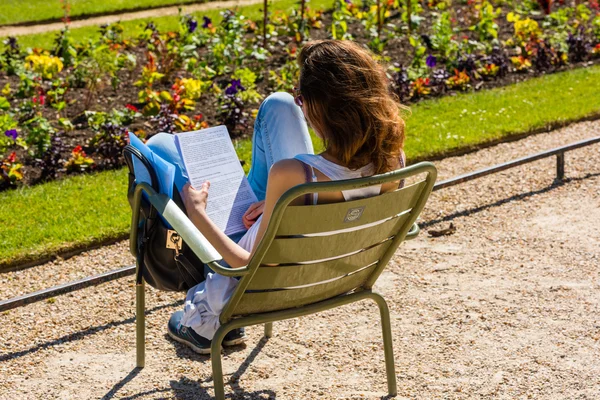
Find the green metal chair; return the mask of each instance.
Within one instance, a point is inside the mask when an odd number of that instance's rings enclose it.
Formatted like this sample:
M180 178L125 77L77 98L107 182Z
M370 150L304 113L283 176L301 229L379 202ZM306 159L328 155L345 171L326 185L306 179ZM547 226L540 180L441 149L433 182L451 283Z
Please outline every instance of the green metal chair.
M437 171L432 163L420 163L403 169L371 177L339 181L301 184L288 190L277 203L265 234L248 265L240 268L225 268L218 263L222 258L180 209L166 195L158 194L147 184L141 184L136 187L131 234L131 251L135 255L139 211L142 193L146 192L151 203L173 227L199 258L220 275L241 277L237 288L220 316L221 326L212 340L211 356L215 394L217 399L225 399L221 358L221 342L231 329L265 323L265 337L272 337L272 322L307 315L365 299L371 299L378 305L381 317L388 390L390 396L397 393L389 310L383 297L371 290L373 285L402 241L418 236L419 229L415 222L424 206L436 180ZM328 192L360 188L408 178L418 181L400 189L368 198L332 204L291 206L291 201L308 193ZM145 361L145 304L143 279L139 279L136 286L137 366L143 368Z

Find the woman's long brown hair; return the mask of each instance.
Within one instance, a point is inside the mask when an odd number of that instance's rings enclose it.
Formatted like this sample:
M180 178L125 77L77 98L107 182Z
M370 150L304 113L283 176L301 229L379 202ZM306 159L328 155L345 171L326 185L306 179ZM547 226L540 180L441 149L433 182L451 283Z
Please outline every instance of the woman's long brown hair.
M383 67L376 62L369 51L350 41L330 40L308 42L299 53L300 75L299 89L305 104L305 111L308 122L323 138L328 153L352 170L373 163L375 174L393 170L398 164L404 141L404 122L400 114L404 107L400 105L390 92L387 78Z

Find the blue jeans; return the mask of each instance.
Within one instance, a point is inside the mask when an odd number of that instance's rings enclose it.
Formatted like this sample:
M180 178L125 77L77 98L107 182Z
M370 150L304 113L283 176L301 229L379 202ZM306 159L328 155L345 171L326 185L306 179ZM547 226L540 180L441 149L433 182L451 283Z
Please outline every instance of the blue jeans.
M299 154L313 154L314 152L307 125L301 109L295 104L292 96L284 92L277 92L267 97L260 106L254 125L254 133L252 141L252 162L248 177L250 185L259 200L264 200L266 191L269 170L274 163L280 160L291 158ZM175 183L177 188L180 192L187 181L183 174L183 163L176 148L173 134L159 133L148 140L147 145L157 154L164 159L173 163L176 167ZM243 233L230 237L237 242L242 237Z

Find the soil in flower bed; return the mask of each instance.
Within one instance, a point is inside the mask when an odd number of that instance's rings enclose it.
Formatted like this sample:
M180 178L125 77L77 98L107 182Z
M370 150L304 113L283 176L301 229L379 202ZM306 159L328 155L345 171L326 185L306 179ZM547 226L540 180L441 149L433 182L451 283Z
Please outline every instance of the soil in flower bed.
M91 157L95 163L72 169L79 172L112 168L122 165L122 160L104 161L92 140L107 126L91 128L85 111L109 112L113 110L147 110L147 103L140 102L138 94L142 88L134 86L150 63L147 40L115 40L106 42L121 53L136 59L136 66L130 70L123 68L115 73L119 83L114 87L104 81L91 102L87 87L69 87L65 95L66 106L60 113L45 103L52 80L43 80L33 101L37 103L35 111L50 122L61 145L54 148L59 166L50 174L50 179L59 178L67 174L63 161L75 158L74 149L79 149L88 154L78 153L78 157ZM403 77L414 58L415 48L410 42L408 32L390 35L381 55L383 63L396 67L388 69L391 80L391 89L399 95L403 103L412 103L428 97L451 95L467 90L480 90L512 84L543 74L591 65L600 61L590 49L594 39L588 38L590 51L582 61L552 65L544 69L529 68L519 73L510 63L510 57L518 55L516 48L503 45L514 37L514 23L507 21L507 14L513 10L506 5L500 5L501 14L493 20L497 23L499 53L505 65L505 72L487 78L474 72L468 74L469 82L460 89L454 89L444 83L449 76L442 77L441 84L429 86L429 78L421 78L427 87L422 93L414 90L416 82L412 77ZM193 109L175 108L163 111L157 116L147 112L135 114L128 123L116 127L122 137L112 139L111 145L119 147L125 143L126 131L141 133L148 137L164 129L167 119L184 115L197 123L183 127L171 127L174 132L227 123L233 139L249 138L252 132L253 114L261 102L257 97L241 102L231 73L222 73L212 78L212 88L219 88L217 92L205 91L195 102ZM278 89L269 78L271 70L278 74L294 61L298 46L291 30L288 34L270 38L266 60L261 62L249 57L237 68L248 68L256 74L254 91L264 97ZM414 28L414 35L429 56L425 73L434 76L434 71L446 71L447 67L442 64L442 59L429 44L432 27L440 13L423 5L420 25ZM49 177L42 173L43 166L24 147L12 146L4 154L0 154L0 162L13 152L22 165L20 184L33 184ZM454 4L450 11L456 30L457 40L477 42L477 32L468 29L475 20L475 9L470 4ZM334 12L330 11L312 19L314 23L309 36L312 40L331 38L331 26L334 22ZM170 93L174 97L174 82L179 78L188 78L193 75L180 68L155 81L151 89L156 93ZM19 123L16 128L20 135L26 135L20 129L22 123L33 116L34 112L25 113L17 110L21 103L31 100L8 95L10 108L0 113L10 113ZM348 19L348 31L358 43L368 46L372 39L362 23L354 16ZM260 28L253 24L248 24L239 31L244 31L242 43L261 47ZM20 86L20 78L0 68L0 88L10 87L13 91ZM385 21L384 34L392 26L401 27L406 24L401 17L402 10L391 10ZM197 21L190 17L182 19L182 32L170 34L180 38L185 30L215 29L205 21L205 27L199 27ZM200 44L194 51L197 60L208 59L214 48ZM64 79L75 71L72 66L66 68L52 79ZM223 109L223 98L232 87L237 92L229 97L231 107ZM522 18L530 17L542 27L543 13L534 13ZM64 129L57 123L60 117L72 123L72 129ZM296 83L293 77L281 85L288 89ZM239 108L232 123L231 114L232 106ZM319 20L322 28L314 28ZM14 183L0 188L15 187ZM553 10L560 10L556 3Z

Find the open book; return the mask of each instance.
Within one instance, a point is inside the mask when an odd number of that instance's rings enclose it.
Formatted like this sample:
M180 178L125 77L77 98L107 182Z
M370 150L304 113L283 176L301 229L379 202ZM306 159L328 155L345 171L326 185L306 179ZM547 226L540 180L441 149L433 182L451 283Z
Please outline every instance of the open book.
M210 181L210 186L206 212L213 222L227 235L238 233L246 230L242 221L242 216L251 204L258 201L245 175L225 126L218 126L197 131L187 132L175 134L175 144L183 162L183 173L194 188L199 189L205 181ZM139 149L155 168L161 192L172 198L175 181L175 171L177 167L171 162L160 157L130 132L130 144ZM143 176L138 180L138 170L135 165L137 182L145 180Z

